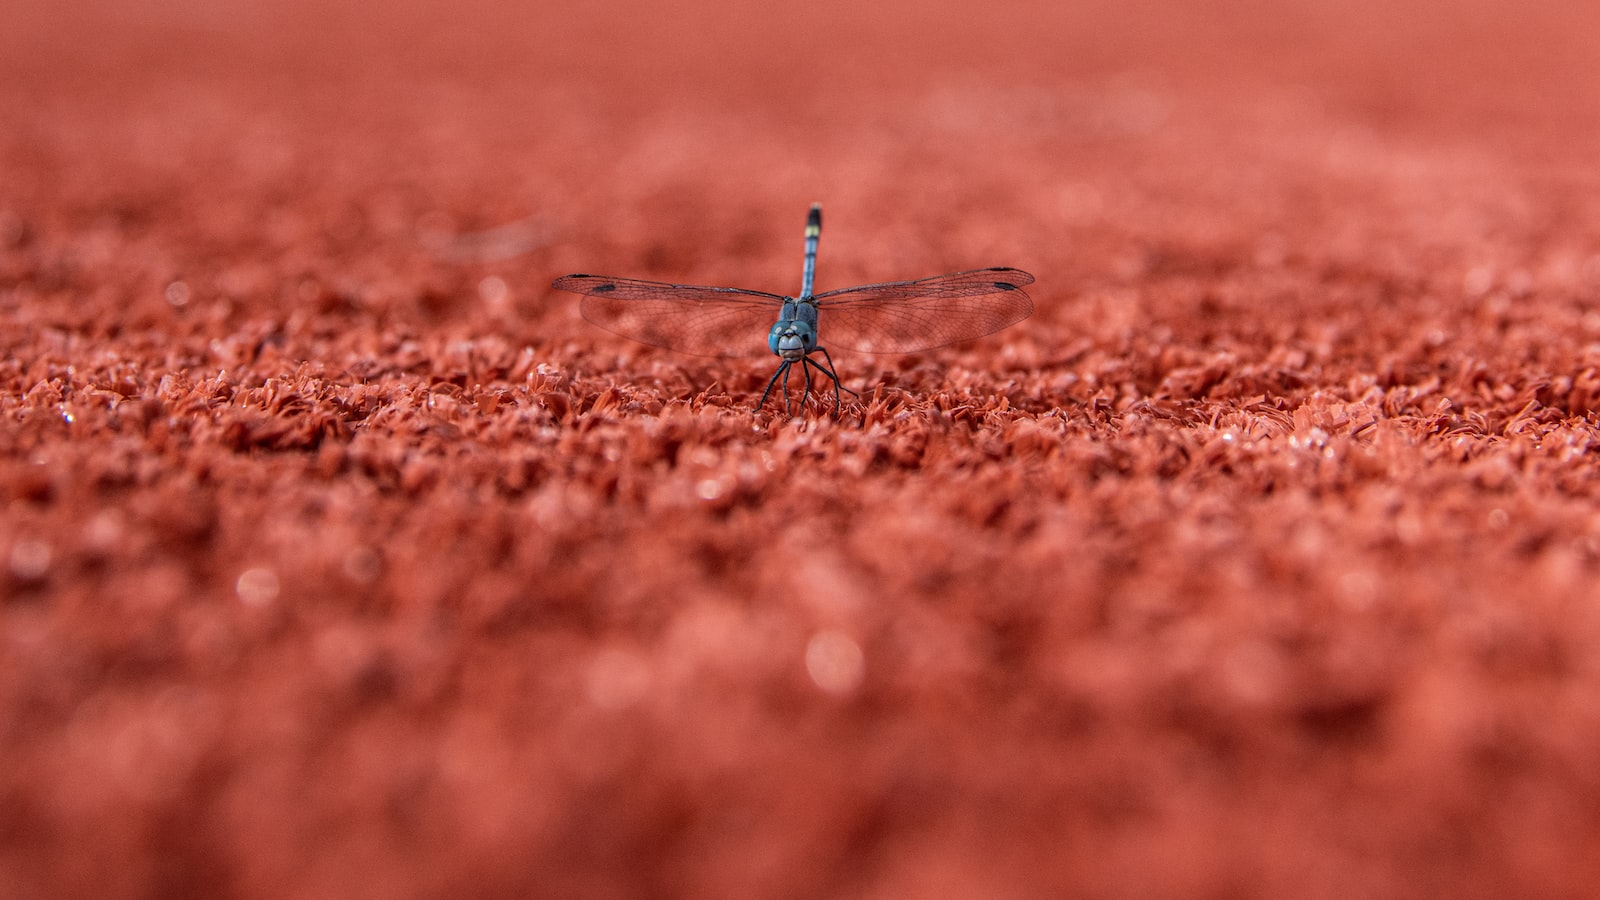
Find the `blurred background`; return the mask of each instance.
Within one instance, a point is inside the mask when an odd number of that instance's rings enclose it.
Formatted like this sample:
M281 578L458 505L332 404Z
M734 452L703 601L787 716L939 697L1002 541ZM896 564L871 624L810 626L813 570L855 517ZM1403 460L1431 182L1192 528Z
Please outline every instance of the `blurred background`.
M1 896L212 896L219 883L264 896L679 895L1039 896L1581 896L1595 881L1597 691L1593 412L1600 389L1600 5L1552 0L1110 0L749 2L9 0L0 7L0 407L0 548L0 877ZM1036 315L995 337L917 357L838 359L874 421L750 418L769 367L668 355L588 327L550 278L579 271L790 292L798 286L804 214L825 205L818 290L1000 264L1033 271Z
M1586 170L1595 150L1600 84L1593 55L1600 11L1577 2L1468 0L1435 6L1358 0L1173 2L853 3L546 3L78 2L60 5L23 1L0 12L5 154L13 168L1 195L16 217L61 216L114 201L158 215L198 193L232 200L196 226L196 242L249 230L271 255L310 231L333 241L423 240L442 250L452 236L511 226L454 249L456 260L498 262L523 317L539 313L549 275L577 269L788 290L805 204L821 200L831 212L819 288L990 263L1049 268L1051 287L1138 271L1166 243L1284 255L1285 222L1313 225L1322 252L1353 257L1435 222L1437 194L1451 194L1453 216L1518 214L1479 197L1482 182ZM1331 222L1330 198L1378 191L1396 208L1379 220ZM41 172L17 167L28 159L49 160Z

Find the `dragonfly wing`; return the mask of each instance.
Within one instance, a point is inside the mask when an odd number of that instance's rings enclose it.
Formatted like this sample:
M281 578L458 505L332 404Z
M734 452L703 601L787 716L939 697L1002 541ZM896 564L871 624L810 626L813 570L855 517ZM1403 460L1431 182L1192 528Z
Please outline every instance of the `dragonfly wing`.
M587 321L616 334L654 346L695 355L725 357L769 354L765 337L786 299L778 295L736 288L683 285L607 276L576 274L558 278L552 286L583 295L579 310Z
M819 316L820 337L830 346L877 353L903 353L934 348L973 339L998 331L1029 316L1034 306L1023 288L1034 281L1033 275L1017 269L1000 267L968 271L915 280L853 287L817 295L818 308L827 314Z

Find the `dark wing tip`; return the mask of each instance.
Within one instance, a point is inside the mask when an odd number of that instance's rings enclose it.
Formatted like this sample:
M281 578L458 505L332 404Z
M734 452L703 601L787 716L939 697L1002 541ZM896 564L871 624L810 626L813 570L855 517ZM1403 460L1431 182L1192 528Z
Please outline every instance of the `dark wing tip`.
M1005 290L1011 290L1018 289L1035 281L1035 276L1025 271L1011 267L991 267L980 271L1006 276L1004 282L997 279L994 283L997 288Z
M617 289L616 283L607 277L585 274L571 274L557 279L551 284L554 288L578 293L591 294L600 294L612 292Z

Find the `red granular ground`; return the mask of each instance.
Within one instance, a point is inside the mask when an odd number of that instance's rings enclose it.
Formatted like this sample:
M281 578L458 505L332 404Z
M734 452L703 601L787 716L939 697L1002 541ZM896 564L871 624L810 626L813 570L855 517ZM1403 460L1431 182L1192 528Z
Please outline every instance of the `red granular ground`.
M1575 3L1484 0L1428 11L1383 2L881 3L431 4L21 2L0 15L0 897L1584 897L1600 886L1600 175L1600 13ZM776 363L692 358L629 343L586 324L549 279L579 271L789 292L798 288L802 216L812 200L827 206L818 290L999 264L1035 272L1033 318L969 345L899 357L834 354L852 398L836 420L828 394L794 418L751 407Z

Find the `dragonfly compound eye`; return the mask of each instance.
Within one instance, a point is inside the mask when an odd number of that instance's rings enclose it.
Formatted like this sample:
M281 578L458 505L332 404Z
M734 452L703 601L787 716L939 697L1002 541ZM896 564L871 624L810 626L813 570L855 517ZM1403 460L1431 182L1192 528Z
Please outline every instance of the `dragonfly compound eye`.
M769 333L769 347L773 353L787 359L798 359L809 353L815 346L815 332L807 322L796 320L783 320L775 324Z

